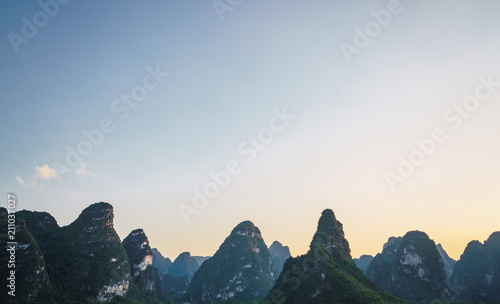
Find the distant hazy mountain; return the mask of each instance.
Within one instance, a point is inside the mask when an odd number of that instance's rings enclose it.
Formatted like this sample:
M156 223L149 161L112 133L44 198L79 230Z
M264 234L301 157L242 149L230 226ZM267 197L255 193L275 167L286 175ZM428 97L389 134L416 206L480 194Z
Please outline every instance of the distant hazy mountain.
M275 266L277 270L277 277L281 272L284 264L286 260L290 257L291 257L290 251L288 246L283 246L280 242L276 241L274 241L269 248L269 251L273 260Z
M360 268L365 274L365 272L368 267L370 263L373 259L374 257L370 255L363 255L359 258L354 258L353 260L358 268Z
M274 283L276 271L271 256L258 228L251 221L245 221L236 226L217 251L214 256L204 262L193 278L186 293L186 301L199 304L212 303L222 303L229 300L231 303L250 302L262 299L267 293Z
M404 303L406 302L384 292L365 276L352 260L348 243L344 236L342 225L335 217L332 210L328 209L323 212L318 224L318 228L310 245L310 249L307 254L296 258L288 259L285 263L283 270L276 283L262 304L316 304L349 303L363 304Z
M175 259L171 266L169 270L169 274L178 277L182 277L187 275L190 280L198 269L199 269L199 265L197 261L193 258L189 252L183 252Z
M122 244L128 255L132 276L141 290L146 294L155 297L161 297L162 295L160 279L157 270L153 267L152 262L153 259L152 252L148 239L142 229L138 229L133 231L123 240Z
M483 245L478 241L473 241L468 244L464 252L455 266L454 272L450 278L450 282L457 288L459 295L459 299L466 301L492 303L500 303L500 232L494 232Z
M449 278L453 272L456 261L450 257L449 256L443 248L441 244L438 244L437 247L439 253L442 259L443 264L447 279L448 278Z
M204 261L208 260L211 257L209 256L193 256L192 258L197 262L200 267L202 265Z
M388 243L384 245L383 252L374 258L367 269L366 274L378 285L388 292L402 298L413 301L417 301L448 300L453 299L453 292L449 287L440 254L434 242L425 233L418 231L410 231L402 238L390 238Z
M172 264L172 261L168 258L166 258L155 248L152 249L153 260L152 264L157 270L160 275L169 273L169 270Z
M193 258L189 252L182 252L167 269L167 273L164 273L160 276L163 294L166 298L177 300L183 296L187 289L192 278L199 268L200 267L197 261ZM162 260L168 265L167 259ZM159 256L164 257L160 254Z

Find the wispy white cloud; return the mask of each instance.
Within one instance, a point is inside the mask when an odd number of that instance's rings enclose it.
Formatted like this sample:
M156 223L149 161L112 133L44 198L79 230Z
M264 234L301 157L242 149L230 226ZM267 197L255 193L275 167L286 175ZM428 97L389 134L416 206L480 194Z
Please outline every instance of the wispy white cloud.
M54 169L50 168L46 163L44 166L40 167L36 166L35 169L35 170L38 174L39 177L43 179L47 179L56 178L57 176L57 175Z
M23 179L19 176L16 176L16 179L18 183L22 186L26 186L26 184Z
M87 170L87 164L83 162L79 168L75 169L75 173L79 175L85 176L86 175L92 175L90 176L96 175L92 172Z

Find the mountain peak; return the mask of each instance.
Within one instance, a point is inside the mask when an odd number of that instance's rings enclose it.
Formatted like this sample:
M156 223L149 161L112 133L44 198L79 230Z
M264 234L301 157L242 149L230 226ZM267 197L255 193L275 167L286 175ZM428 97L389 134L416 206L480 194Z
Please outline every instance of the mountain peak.
M404 237L422 238L423 239L430 239L428 235L424 232L417 230L413 230L415 231L410 231L406 233Z
M339 258L344 258L348 257L351 258L349 245L345 237L342 224L336 220L334 213L331 209L325 209L322 214L318 222L317 230L310 245L310 251L314 251L319 247L321 252L324 249L331 254Z
M500 265L500 230L496 232L492 233L489 237L484 243L485 248L486 248L497 261Z
M169 273L177 277L182 277L186 274L190 280L199 268L199 266L195 259L192 257L190 252L183 252L176 258L169 269Z
M435 243L426 233L419 231L409 231L401 238L390 238L388 242L384 247L383 251L374 258L367 268L366 273L372 280L376 284L389 293L407 300L416 302L421 301L431 301L435 299L439 299L443 301L448 301L453 298L453 292L446 280L446 274L443 259L444 252L440 253ZM453 262L451 259L445 261L449 264Z
M320 218L318 222L318 226L317 231L326 233L330 235L335 234L338 230L337 223L338 223L335 217L333 210L329 209L325 209L322 213Z
M242 222L239 224L232 230L231 235L235 235L248 236L258 238L262 238L260 230L250 221L246 221Z
M499 239L500 239L500 231L495 231L497 232L494 232L489 236L488 241L490 238Z
M108 210L113 210L113 209L112 205L106 202L97 202L95 203L90 205L82 211L82 213L87 212L102 212Z
M82 211L82 212L78 218L74 223L78 222L82 222L86 225L93 224L98 224L101 226L113 228L113 220L114 216L113 212L113 208L111 204L104 202L99 202L91 205Z
M152 248L153 262L152 260L153 265L158 271L159 274L165 274L169 272L169 269L172 264L172 262L169 258L165 258L157 248Z
M143 229L139 228L140 229L136 229L132 231L129 235L129 236L133 237L141 235L145 235L145 233Z
M374 258L373 256L364 254L365 255L362 255L358 258L353 259L357 267L361 269L365 275L366 273L366 271L369 265Z
M214 255L203 263L195 274L186 293L186 298L189 302L205 304L217 302L218 303L229 301L237 302L246 302L258 301L263 298L272 287L277 272L271 256L258 228L251 221L244 221L236 226L222 244Z
M445 252L441 244L439 242L436 246L439 252L440 251L441 253L441 251Z
M391 236L393 237L389 237L388 241L383 245L383 250L385 250L393 246L399 247L400 243L401 243L402 237L397 237Z
M278 241L274 241L269 248L269 249L273 248L274 251L282 251L284 250L289 252L289 247L284 245Z
M288 258L278 279L262 304L309 303L321 304L340 303L355 303L362 304L383 303L388 304L404 302L384 292L379 288L358 269L350 256L348 243L344 236L342 224L336 219L332 209L326 209L322 213L318 223L318 228L307 254L294 258Z
M283 247L283 246L279 241L275 241L269 246L272 247Z
M290 257L291 257L290 251L288 246L283 246L280 242L276 241L274 241L269 248L270 253L274 263L277 270L277 274L281 273L284 264L286 260Z
M16 212L16 216L25 220L28 228L35 238L38 238L45 233L49 231L54 231L60 228L57 223L57 222L53 216L46 212L31 211L25 210L20 211Z
M154 296L161 294L161 290L160 279L156 270L153 266L153 256L149 241L143 229L135 229L121 242L128 256L132 275L141 290L147 294Z

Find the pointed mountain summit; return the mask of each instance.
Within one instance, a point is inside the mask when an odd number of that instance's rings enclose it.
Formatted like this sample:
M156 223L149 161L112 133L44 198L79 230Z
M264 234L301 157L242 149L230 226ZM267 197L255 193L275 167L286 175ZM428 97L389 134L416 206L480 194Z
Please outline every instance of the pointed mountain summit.
M24 210L16 212L16 240L18 244L16 251L16 290L20 293L8 303L106 303L110 302L131 303L157 303L164 297L152 294L147 282L142 289L138 283L143 276L142 265L148 265L145 270L153 269L149 264L151 253L146 236L140 231L135 231L122 243L113 226L113 208L109 203L101 202L90 205L84 209L76 220L64 227L59 227L55 219L47 212L36 212ZM0 208L0 236L4 235L3 228L7 229L7 225L3 225L7 210ZM0 254L0 263L8 251L4 250ZM4 287L0 287L0 291L4 292ZM132 268L128 260L133 263ZM5 270L0 266L0 271Z
M59 227L55 219L49 214L45 212L36 212L23 210L15 213L19 230L18 234L22 237L24 243L18 248L17 256L30 255L29 260L23 261L19 258L16 268L27 270L32 269L34 274L20 272L19 282L19 291L23 290L23 286L26 282L35 287L21 292L34 302L49 303L86 303L90 301L108 302L119 296L126 296L130 286L130 270L127 255L116 232L113 227L113 208L110 204L102 202L93 204L83 210L77 219L67 226ZM49 294L42 294L46 290L50 290ZM20 303L26 302L20 297ZM38 294L44 298L39 298Z
M283 270L276 283L262 304L314 304L349 303L366 304L379 303L405 303L405 302L386 293L369 280L355 264L351 257L349 245L344 236L342 224L336 219L332 210L328 209L323 211L319 221L317 230L310 245L308 253L296 258L291 258L286 261Z
M250 302L262 299L272 287L275 279L276 270L270 254L259 229L250 221L246 221L237 225L212 257L204 262L194 276L186 293L186 301L199 304L223 302L229 300L237 302Z
M76 295L82 291L102 302L110 301L117 296L125 296L130 288L130 268L127 255L113 226L113 207L108 203L102 202L91 205L82 211L79 217L71 224L61 228L61 238L58 246L59 248L52 253L64 261L61 265L59 281L65 281L66 288ZM68 277L73 278L68 281Z
M366 273L372 280L386 291L399 297L415 302L423 301L429 302L434 300L449 301L454 299L454 293L447 279L441 256L434 241L429 238L424 232L418 231L409 231L402 239L396 238L391 238L388 244L384 245L384 249L382 254L378 254L370 264Z
M269 251L272 257L272 258L277 270L277 276L282 271L285 261L290 257L291 257L290 251L288 246L284 246L279 242L278 241L274 241L269 248Z
M345 237L342 224L336 220L334 213L330 208L323 211L319 221L317 230L310 245L310 254L312 251L316 256L320 256L323 253L327 253L338 259L351 258L349 245Z
M147 237L142 229L136 229L129 234L122 242L124 248L128 255L132 276L139 287L145 294L155 297L159 297L162 295L160 279L157 270L152 266L153 257L151 248Z

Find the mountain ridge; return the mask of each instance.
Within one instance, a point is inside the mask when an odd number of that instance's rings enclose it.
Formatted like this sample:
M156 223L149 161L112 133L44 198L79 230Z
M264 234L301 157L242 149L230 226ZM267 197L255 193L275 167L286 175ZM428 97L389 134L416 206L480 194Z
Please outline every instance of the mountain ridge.
M50 213L22 210L17 212L16 232L18 239L18 299L8 299L8 304L33 302L78 304L83 303L169 303L167 299L192 300L192 304L221 302L234 303L256 302L262 300L262 304L307 303L324 304L339 301L350 303L407 303L383 291L391 275L398 277L399 291L386 290L413 301L449 301L487 303L500 303L500 232L493 232L484 242L470 241L456 265L440 244L436 244L422 231L410 231L402 237L391 237L383 247L382 252L374 257L366 271L382 288L370 281L358 267L351 256L349 243L345 237L342 223L338 221L331 209L323 210L307 253L301 256L276 259L271 252L285 251L285 256L289 255L289 248L276 241L270 247L266 246L260 230L250 221L244 221L234 227L213 257L194 257L188 252L181 253L176 259L182 272L178 278L169 273L172 265L157 249L152 249L143 229L135 229L121 241L114 228L114 214L112 204L101 202L86 207L72 223L61 227ZM404 272L423 281L406 284L414 289L409 295L397 293L406 290ZM5 237L7 209L0 207L0 236ZM155 264L155 255L160 261L165 273L159 273ZM6 250L0 253L0 260L6 264ZM275 265L284 260L283 269L280 273ZM254 280L251 275L265 274ZM1 292L6 292L5 286L0 286ZM216 280L221 286L214 288Z
M271 288L277 272L270 254L259 229L250 221L244 221L236 226L227 237L213 256L204 262L194 276L189 286L184 300L200 304L229 301L246 302L257 301L263 298Z
M406 303L406 302L386 293L367 278L355 264L351 257L349 245L345 237L342 224L336 219L332 209L326 209L322 213L315 233L311 242L309 251L304 255L294 258L287 259L280 275L274 286L261 304L310 304L351 303L363 304L382 303Z

